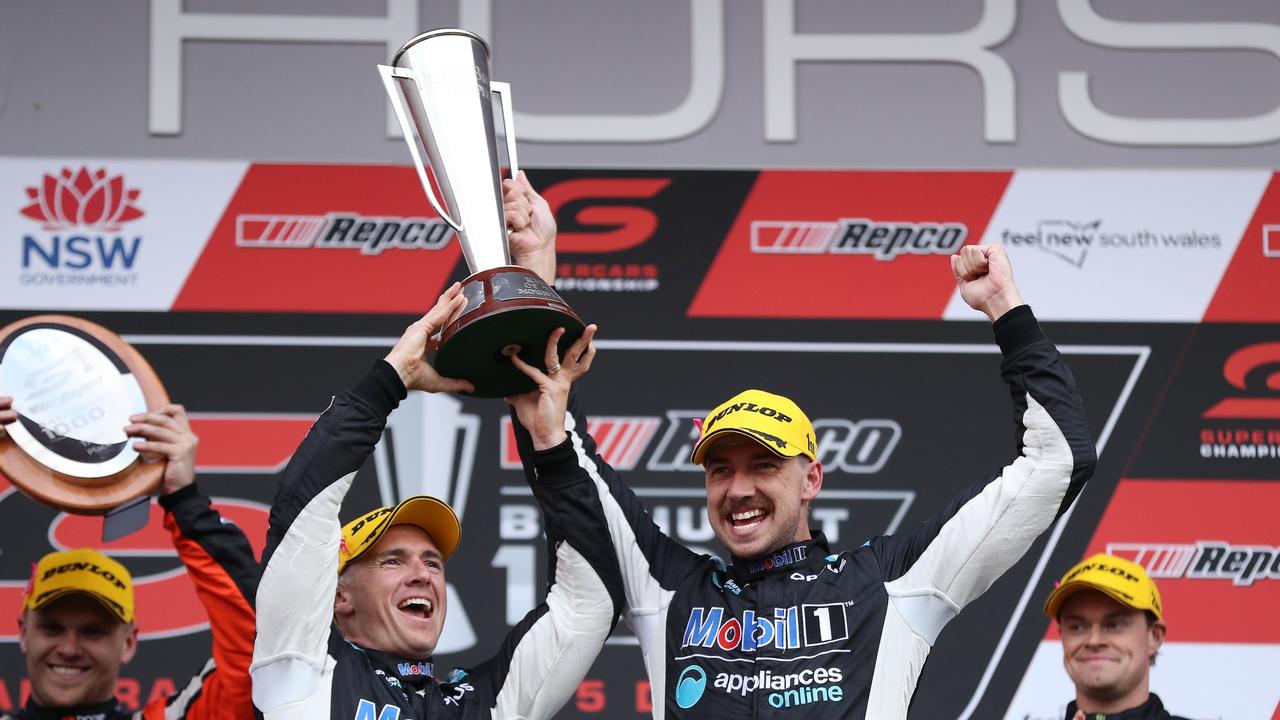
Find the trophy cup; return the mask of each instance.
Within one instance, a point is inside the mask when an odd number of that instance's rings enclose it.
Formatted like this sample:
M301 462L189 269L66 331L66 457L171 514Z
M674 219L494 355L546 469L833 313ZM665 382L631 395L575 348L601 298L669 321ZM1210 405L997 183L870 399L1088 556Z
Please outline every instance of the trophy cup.
M397 52L390 66L378 66L427 198L435 210L456 232L471 274L462 282L466 305L441 331L441 345L432 364L442 375L470 380L478 397L500 397L532 390L535 384L512 364L509 356L517 354L532 366L544 368L546 338L555 327L567 328L559 343L561 352L581 336L585 325L552 288L532 271L510 264L491 94L501 99L509 170L512 176L518 173L509 84L490 81L488 45L478 35L458 29L439 29L414 37ZM438 198L426 170L429 165L441 194Z
M144 461L124 432L129 416L168 404L168 395L146 360L130 345L104 327L70 316L42 315L20 320L0 330L0 395L11 396L19 420L6 426L0 440L0 472L31 497L72 513L109 515L128 509L160 485L166 464Z

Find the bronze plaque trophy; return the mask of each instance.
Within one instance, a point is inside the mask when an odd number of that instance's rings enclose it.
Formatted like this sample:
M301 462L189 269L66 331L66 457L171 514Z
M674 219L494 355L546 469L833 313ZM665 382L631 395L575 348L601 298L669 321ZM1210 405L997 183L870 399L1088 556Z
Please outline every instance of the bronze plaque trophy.
M518 172L509 85L490 80L488 44L476 34L456 29L436 29L413 38L398 51L390 66L378 66L425 193L434 210L455 230L471 275L462 282L466 306L444 327L433 365L442 375L470 380L478 397L500 397L532 390L535 384L513 366L509 356L516 354L533 366L543 368L547 336L556 327L567 328L559 343L562 352L583 333L584 324L552 288L529 269L511 265L504 214L492 95L498 95L502 105L508 166L512 177ZM440 193L433 189L428 166Z
M58 315L41 315L19 321L0 329L0 395L11 396L19 420L6 426L0 438L0 472L31 497L69 512L84 514L106 514L140 500L159 486L166 466L163 462L147 462L134 448L124 432L130 416L168 404L168 397L153 369L134 348L106 328L78 318Z

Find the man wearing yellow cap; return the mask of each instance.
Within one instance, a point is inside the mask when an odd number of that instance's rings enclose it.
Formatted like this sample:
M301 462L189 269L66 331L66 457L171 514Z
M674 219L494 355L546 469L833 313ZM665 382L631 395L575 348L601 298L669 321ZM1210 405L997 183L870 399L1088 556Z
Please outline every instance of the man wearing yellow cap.
M576 463L592 475L607 516L626 594L625 617L638 638L648 672L654 718L905 718L923 664L942 627L990 586L1072 502L1095 467L1093 443L1072 376L1017 291L1007 257L1000 246L966 246L951 261L961 299L990 318L1003 357L1002 374L1012 393L1017 454L997 474L980 479L919 525L896 534L872 538L854 551L834 552L807 522L810 504L823 488L823 469L814 429L804 412L786 397L752 388L714 408L703 420L691 460L704 467L708 517L717 537L731 553L731 563L692 552L662 533L630 490L599 455L574 398L562 428ZM528 478L546 471L554 435L517 432Z
M1159 590L1142 566L1120 557L1098 553L1075 565L1062 578L1047 599L1044 610L1046 615L1057 622L1062 643L1064 665L1076 688L1076 697L1067 707L1065 720L1183 720L1165 710L1160 698L1149 690L1149 671L1163 642L1166 630Z
M135 439L135 449L166 459L159 504L165 509L164 524L208 614L213 639L212 656L182 691L171 697L159 698L133 713L115 699L116 682L122 666L136 655L138 639L133 582L129 571L117 561L91 548L49 552L35 564L26 590L19 625L19 643L26 660L31 693L25 706L3 717L15 720L93 719L98 720L248 720L254 717L248 672L254 633L253 599L259 570L251 548L241 529L224 521L194 484L196 438L180 405L171 405L132 417L124 431ZM8 398L0 398L0 424L14 421Z
M339 508L357 471L373 451L388 417L410 390L431 392L471 390L468 382L440 377L425 360L433 335L465 305L465 299L455 282L422 319L409 326L387 356L352 388L334 397L291 459L273 504L258 600L259 622L252 669L254 702L268 719L431 720L435 718L551 718L576 689L616 621L622 596L601 506L584 469L547 474L533 483L534 497L542 507L553 563L546 600L515 625L490 661L436 678L431 658L446 619L446 563L460 541L460 523L448 503L420 495L388 508L377 508L340 527ZM522 177L503 183L515 262L545 272L545 256L519 252L525 234L555 234L549 209ZM588 369L591 332L571 347L560 371L571 380Z

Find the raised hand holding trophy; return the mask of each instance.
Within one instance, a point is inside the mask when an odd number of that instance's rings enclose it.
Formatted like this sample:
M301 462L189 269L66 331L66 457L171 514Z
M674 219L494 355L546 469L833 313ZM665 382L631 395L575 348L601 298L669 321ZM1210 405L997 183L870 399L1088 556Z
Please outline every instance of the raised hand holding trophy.
M501 397L533 390L534 383L511 364L510 356L516 354L532 365L542 368L546 338L555 327L567 328L559 343L562 352L582 334L585 325L544 280L525 268L510 265L492 101L495 92L502 102L508 164L512 177L518 172L509 85L489 80L489 47L479 36L456 28L430 31L411 39L398 51L390 66L378 66L413 159L426 196L437 213L455 230L471 275L463 281L464 308L441 331L441 345L432 364L441 375L469 380L479 397ZM442 199L433 190L427 167L432 171Z

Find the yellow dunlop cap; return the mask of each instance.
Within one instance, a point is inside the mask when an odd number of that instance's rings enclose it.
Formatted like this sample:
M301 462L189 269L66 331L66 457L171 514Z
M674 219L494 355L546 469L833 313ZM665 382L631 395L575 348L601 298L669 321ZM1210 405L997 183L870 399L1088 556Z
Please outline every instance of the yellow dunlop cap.
M24 595L24 609L38 610L67 595L75 593L86 594L99 602L114 616L124 623L133 623L135 608L132 578L127 569L117 561L91 548L81 548L49 553L33 566L33 571Z
M1158 589L1141 565L1120 557L1101 553L1092 556L1073 567L1063 576L1047 599L1044 609L1046 616L1057 620L1063 601L1080 590L1091 589L1104 593L1122 605L1140 611L1151 611L1158 620L1162 618L1162 605Z
M368 512L343 527L339 556L338 573L342 572L348 564L373 547L386 530L394 525L414 525L426 531L446 561L451 555L460 541L461 529L456 514L448 504L431 496L421 495L411 497L392 507L381 507Z
M711 411L700 425L700 435L691 453L691 462L699 465L703 463L706 451L714 438L723 433L736 433L754 440L779 456L790 457L805 455L812 460L817 460L816 435L807 416L794 402L785 397L752 388L740 393Z

